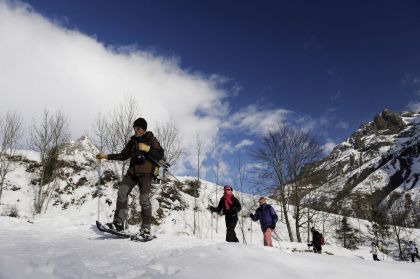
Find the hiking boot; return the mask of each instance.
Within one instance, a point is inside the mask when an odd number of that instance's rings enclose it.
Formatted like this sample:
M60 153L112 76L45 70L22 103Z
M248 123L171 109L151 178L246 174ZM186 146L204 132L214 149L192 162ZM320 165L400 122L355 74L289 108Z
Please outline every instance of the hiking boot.
M116 230L114 231L120 232L124 230L124 228L122 224L118 222L111 222L113 223L109 223L105 224L107 225L109 229Z
M151 236L151 234L150 229L146 228L141 228L139 232L139 235L144 238L147 238Z

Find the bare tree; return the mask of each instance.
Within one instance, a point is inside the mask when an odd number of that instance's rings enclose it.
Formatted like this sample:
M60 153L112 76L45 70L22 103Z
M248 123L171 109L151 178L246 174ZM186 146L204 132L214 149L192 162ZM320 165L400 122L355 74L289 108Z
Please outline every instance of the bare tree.
M407 205L407 195L405 195L404 199L399 199L392 205L392 209L388 213L388 222L391 226L392 232L396 240L398 246L399 252L399 257L401 261L404 257L404 252L402 247L403 241L403 235L409 233L407 232L411 230L407 226L408 215L410 214L410 206Z
M106 128L107 134L106 140L105 149L111 154L119 153L121 150L119 146L119 141L118 136L112 128L112 126L109 121L108 124L105 128ZM114 172L118 177L118 167L120 163L120 161L113 160L112 163L114 168Z
M175 123L172 119L167 122L163 124L156 123L155 133L156 131L156 136L165 152L165 158L168 163L172 165L181 157L183 152L180 144L180 140L179 131ZM164 178L166 174L164 169L163 174Z
M22 135L22 123L20 115L15 112L7 112L4 120L0 120L0 203L1 201L2 193L6 177L12 170L12 166L11 165L12 161L10 160L15 154L17 146Z
M251 151L251 155L261 166L256 169L259 178L269 183L271 194L280 201L283 210L284 218L288 232L290 241L294 241L293 235L289 218L289 204L294 205L294 215L296 218L295 228L298 241L301 242L301 239L299 230L301 218L304 213L301 209L301 199L309 192L305 187L304 183L300 183L297 179L302 172L304 165L309 163L318 158L321 153L321 148L315 139L307 132L290 127L290 126L278 124L277 129L268 133L260 138L260 143L256 148Z
M139 110L137 101L135 100L133 96L128 96L124 101L114 108L108 131L109 138L108 139L109 147L112 152L122 150L130 139L133 134L133 123L136 119L139 114ZM124 175L127 162L125 160L122 164L121 177Z
M305 197L301 199L301 209L302 213L305 212L299 219L299 224L302 228L306 224L306 241L309 242L310 240L310 230L311 226L319 228L324 236L326 232L326 228L325 226L327 221L330 217L331 213L327 212L327 199L324 197L319 198L318 195L319 193L316 191L311 191L312 185L310 185L306 188L308 188L309 193L305 195ZM320 227L316 225L320 223ZM318 201L315 204L314 201Z
M202 146L202 142L198 133L196 136L196 145L197 165L197 182L194 189L194 211L193 230L193 234L196 235L197 229L198 210L197 203L198 192L198 188L200 184L200 174L201 162Z
M216 185L218 186L219 185L219 181L220 165L220 160L221 162L220 156L216 156L215 161L216 161L216 165L215 169L216 173ZM217 214L216 217L216 233L218 233L219 214ZM218 188L217 186L216 188L215 192L215 196L216 204L218 201Z
M240 189L241 194L239 198L240 198L240 202L242 206L244 205L243 198L243 186L245 181L247 177L247 171L246 166L243 165L242 162L241 154L239 152L238 156L237 175L238 182ZM246 244L246 240L244 230L244 210L241 215L240 224L240 228L242 233L243 243Z
M34 203L35 213L41 213L45 201L55 187L56 183L52 183L55 179L58 166L58 156L60 151L61 145L69 139L70 135L68 131L68 121L62 112L58 112L52 115L46 108L43 113L41 121L39 123L33 122L31 130L30 144L34 150L40 152L41 169L39 182L37 191L35 191L35 196Z
M99 112L96 117L93 126L94 138L94 142L97 146L99 148L100 152L102 152L106 149L110 142L109 126L110 126L109 122L105 116L100 112Z
M307 194L314 190L313 184L307 183L307 179L298 179L310 174L311 170L303 167L319 159L322 153L322 149L317 139L310 135L309 132L285 126L280 132L282 133L282 138L285 142L284 146L285 150L285 159L284 163L286 166L287 175L290 182L289 187L291 187L291 203L294 207L295 229L296 235L298 242L302 241L300 234L300 227L308 221L303 218L305 214L302 207L309 206L304 198Z
M280 201L283 211L285 222L288 232L290 241L294 242L294 239L288 215L288 196L286 192L286 186L288 182L286 166L284 163L286 154L285 153L285 144L281 131L274 131L262 136L260 139L260 143L255 149L251 150L251 156L259 165L256 169L259 181L263 180L269 183L269 189L272 195L273 195Z

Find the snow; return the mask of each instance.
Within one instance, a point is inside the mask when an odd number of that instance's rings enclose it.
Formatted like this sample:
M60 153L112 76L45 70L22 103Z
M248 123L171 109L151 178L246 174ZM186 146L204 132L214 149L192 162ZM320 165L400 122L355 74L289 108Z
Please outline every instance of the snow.
M242 202L243 206L241 213L244 218L244 236L247 244L225 242L225 228L223 216L211 215L207 209L210 204L215 204L222 193L222 187L203 180L197 202L197 219L199 227L194 237L192 226L194 197L180 191L183 200L175 200L166 211L160 225L151 227L159 238L147 243L137 243L124 239L116 239L97 230L94 224L98 216L98 200L94 194L96 190L97 170L92 155L97 151L85 137L68 146L62 158L84 167L77 171L67 167L62 170L70 176L58 184L59 195L50 201L46 214L33 215L33 187L30 182L35 177L34 173L28 172L25 164L16 163L14 170L7 178L7 186L3 193L0 209L1 213L10 206L17 206L20 218L0 216L0 279L39 278L122 278L221 278L225 277L246 279L251 278L346 278L370 279L377 276L381 278L419 278L420 263L397 262L383 254L379 255L383 262L373 262L368 246L361 246L358 250L352 251L340 247L334 237L335 225L340 216L330 214L324 218L322 225L327 243L321 255L312 253L304 243L286 241L288 233L283 222L278 222L272 248L262 246L262 234L258 223L252 222L246 217L256 209L256 196L233 191ZM101 186L99 221L111 221L115 205L116 191L113 180ZM362 237L368 241L367 221L349 218L349 222L361 231ZM39 154L21 150L21 154L33 161L39 160ZM420 230L412 230L411 235L403 237L420 242ZM156 217L159 204L156 196L152 197L153 213ZM111 162L103 162L102 171L115 168ZM281 220L280 207L274 200L269 200L279 214ZM196 177L177 177L183 182L196 180ZM184 202L189 206L182 210L172 210ZM242 233L238 224L235 232L242 241ZM306 238L306 228L301 228L301 237ZM129 231L134 232L138 230L138 226L130 226ZM76 185L82 177L88 183ZM12 186L20 187L18 191L11 190ZM218 233L215 228L218 223Z
M270 248L259 245L247 245L236 243L226 243L221 240L200 239L192 236L183 236L171 234L159 234L156 240L146 243L138 243L123 239L116 239L100 232L94 226L94 217L90 218L92 222L76 221L73 216L44 216L35 220L33 224L21 219L0 216L0 275L0 279L39 278L164 278L222 278L228 275L232 278L303 278L359 278L419 278L420 264L409 264L405 262L397 262L387 259L383 262L373 262L367 253L365 260L350 253L342 253L339 247L330 246L323 249L335 255L302 252L292 252L293 248L305 249L306 244L298 243L281 242L281 248Z

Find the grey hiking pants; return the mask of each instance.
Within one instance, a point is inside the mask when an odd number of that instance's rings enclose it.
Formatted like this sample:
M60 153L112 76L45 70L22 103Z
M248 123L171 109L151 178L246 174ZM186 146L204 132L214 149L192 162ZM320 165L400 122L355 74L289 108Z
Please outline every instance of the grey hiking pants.
M136 185L139 185L140 191L140 200L142 223L141 228L146 228L150 230L151 225L152 209L150 200L151 180L150 175L139 176L137 177L126 174L123 178L121 185L119 187L115 214L114 215L114 222L118 222L125 225L128 217L128 196L132 190Z

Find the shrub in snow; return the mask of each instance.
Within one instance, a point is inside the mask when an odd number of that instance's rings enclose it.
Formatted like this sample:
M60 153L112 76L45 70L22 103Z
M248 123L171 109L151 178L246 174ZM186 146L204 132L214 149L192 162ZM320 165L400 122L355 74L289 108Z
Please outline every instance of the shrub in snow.
M15 218L19 217L19 215L18 210L16 206L12 206L9 211L9 212L8 216L11 217L15 217Z
M11 206L6 208L5 209L1 215L3 216L7 216L16 218L19 217L19 213L17 207L15 206Z
M185 184L180 184L182 185L178 186L181 191L193 197L199 197L199 191L201 184L201 182L197 180L187 180L186 179Z
M12 191L17 191L21 189L22 188L14 185L9 189Z

